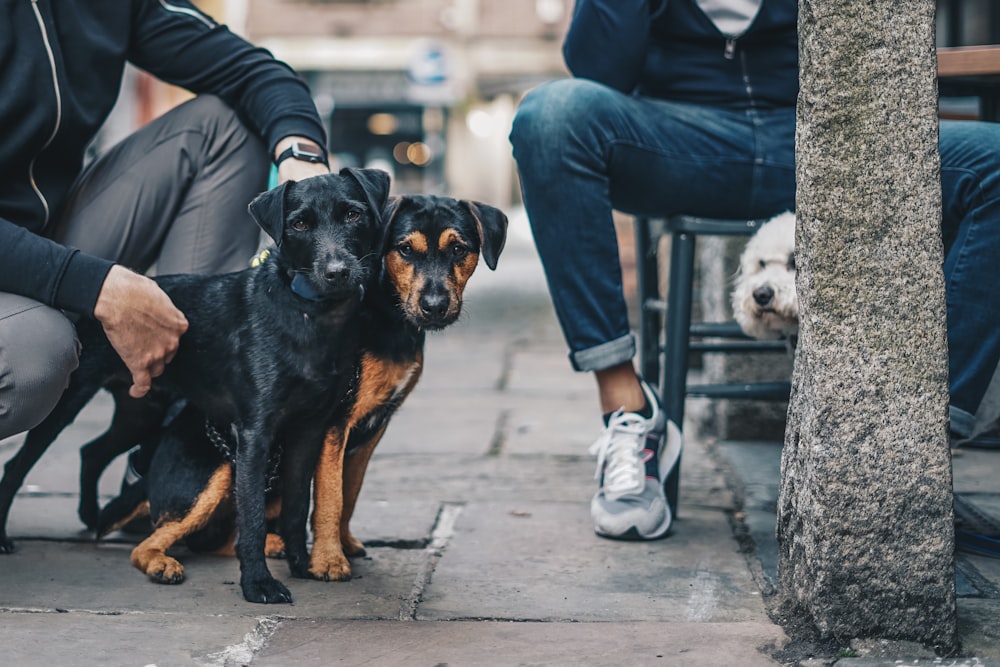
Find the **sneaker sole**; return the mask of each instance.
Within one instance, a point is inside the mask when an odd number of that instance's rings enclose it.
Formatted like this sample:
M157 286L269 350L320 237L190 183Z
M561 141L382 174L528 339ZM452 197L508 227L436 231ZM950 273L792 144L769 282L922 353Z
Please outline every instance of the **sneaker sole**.
M665 520L649 535L643 536L634 525L622 534L615 534L605 533L595 529L595 534L602 538L620 541L651 541L661 539L667 537L672 526L673 519L673 515L668 504Z

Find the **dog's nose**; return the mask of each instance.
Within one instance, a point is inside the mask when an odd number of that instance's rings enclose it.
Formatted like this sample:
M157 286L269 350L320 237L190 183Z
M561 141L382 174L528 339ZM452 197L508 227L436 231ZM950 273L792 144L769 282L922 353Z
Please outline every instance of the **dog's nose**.
M324 279L329 283L334 284L346 281L350 274L350 269L344 260L332 260L326 264L324 271Z
M769 306L773 300L775 295L774 290L769 286L765 285L757 288L752 292L753 299L758 306L763 307Z
M446 293L424 293L419 300L419 305L424 315L433 318L442 318L447 312L449 302Z

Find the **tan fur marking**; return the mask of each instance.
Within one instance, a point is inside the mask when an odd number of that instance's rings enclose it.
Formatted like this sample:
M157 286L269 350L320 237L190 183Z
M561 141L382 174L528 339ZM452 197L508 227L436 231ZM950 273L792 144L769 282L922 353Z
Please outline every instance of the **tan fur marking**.
M457 230L453 228L448 228L441 233L438 239L438 249L443 252L446 251L449 246L456 242L464 245L468 245L468 243L464 236Z
M348 580L351 574L350 566L337 538L339 531L343 501L342 489L343 479L344 453L346 444L347 432L343 430L334 428L327 434L316 470L314 485L314 509L312 520L314 535L314 544L310 559L310 571L316 578L328 581Z
M419 287L413 265L398 254L395 250L387 254L384 260L385 265L394 288L399 295L405 309L409 310L414 299L413 294L419 294Z
M316 474L314 489L314 510L313 517L314 545L311 558L311 572L322 579L321 570L331 579L331 565L339 572L343 565L339 559L345 555L359 555L364 553L364 545L350 534L349 526L370 456L383 434L384 428L377 433L375 437L345 459L343 453L351 429L394 396L404 399L417 383L422 371L422 354L411 364L389 363L367 353L361 360L361 377L356 400L349 418L348 428L343 434L333 429L328 435ZM332 461L337 455L339 449L340 468L334 473L335 466ZM349 562L346 566L349 577Z
M366 353L362 359L361 379L356 401L352 409L349 422L349 428L359 423L374 410L383 404L394 394L398 392L401 384L407 379L404 396L408 394L419 378L422 368L421 359L414 364L396 364L390 363Z
M429 242L425 235L421 232L415 231L408 235L404 240L409 243L416 252L425 253L429 250Z
M479 255L475 253L469 253L462 262L456 265L448 281L449 295L449 314L455 314L460 309L465 286L478 264ZM438 246L441 251L446 253L449 246L456 242L465 245L469 245L464 237L457 229L449 228L442 232L438 240Z
M478 264L479 255L475 253L470 253L461 264L456 265L454 278L455 282L454 286L454 290L458 298L461 298L465 286L475 270Z
M283 557L285 550L285 545L283 540L279 534L269 532L266 536L265 555L271 558L278 558ZM266 520L271 521L276 519L280 516L282 505L282 499L278 497L267 503L265 510L265 516Z
M285 544L282 538L277 533L266 533L265 554L269 558L282 558L285 553Z
M346 459L344 468L343 495L343 506L340 525L339 539L344 552L349 556L360 556L365 554L365 549L363 543L352 535L349 525L354 512L368 463L375 448L385 432L384 426L366 443Z
M232 490L232 467L228 464L224 464L215 471L204 489L198 496L188 513L181 520L167 520L158 525L155 531L135 548L131 554L131 561L134 566L148 575L153 581L170 584L182 583L184 576L183 566L176 560L166 555L166 551L182 538L205 526L215 510L226 498Z
M272 533L268 533L266 537L265 556L273 558L281 557L284 552L284 544L282 539L279 535ZM230 535L226 544L212 552L215 555L225 557L236 557L235 544L236 533L235 530ZM268 521L276 519L280 515L281 507L281 499L278 498L269 502L265 509L265 517Z

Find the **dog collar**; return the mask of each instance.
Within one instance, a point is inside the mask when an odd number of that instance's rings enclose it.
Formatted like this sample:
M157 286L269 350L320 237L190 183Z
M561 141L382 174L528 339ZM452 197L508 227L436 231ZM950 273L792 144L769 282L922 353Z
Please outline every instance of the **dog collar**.
M308 280L301 274L295 274L291 281L290 287L293 293L307 300L315 302L320 302L332 298L323 295L316 291ZM365 289L364 285L359 285L359 298L363 301L365 293Z
M316 291L307 279L301 274L295 274L291 282L291 290L297 295L309 301L321 301L325 299L320 293Z

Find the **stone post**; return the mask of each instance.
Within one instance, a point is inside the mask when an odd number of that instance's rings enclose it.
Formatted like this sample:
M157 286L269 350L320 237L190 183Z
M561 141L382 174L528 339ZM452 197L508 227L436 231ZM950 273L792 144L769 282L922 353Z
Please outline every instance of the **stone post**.
M914 640L944 648L954 646L956 628L951 467L947 433L947 350L940 228L941 206L937 143L934 0L800 0L800 85L797 142L797 282L802 316L782 465L782 488L778 506L779 588L786 620L795 619L827 639L866 637Z

